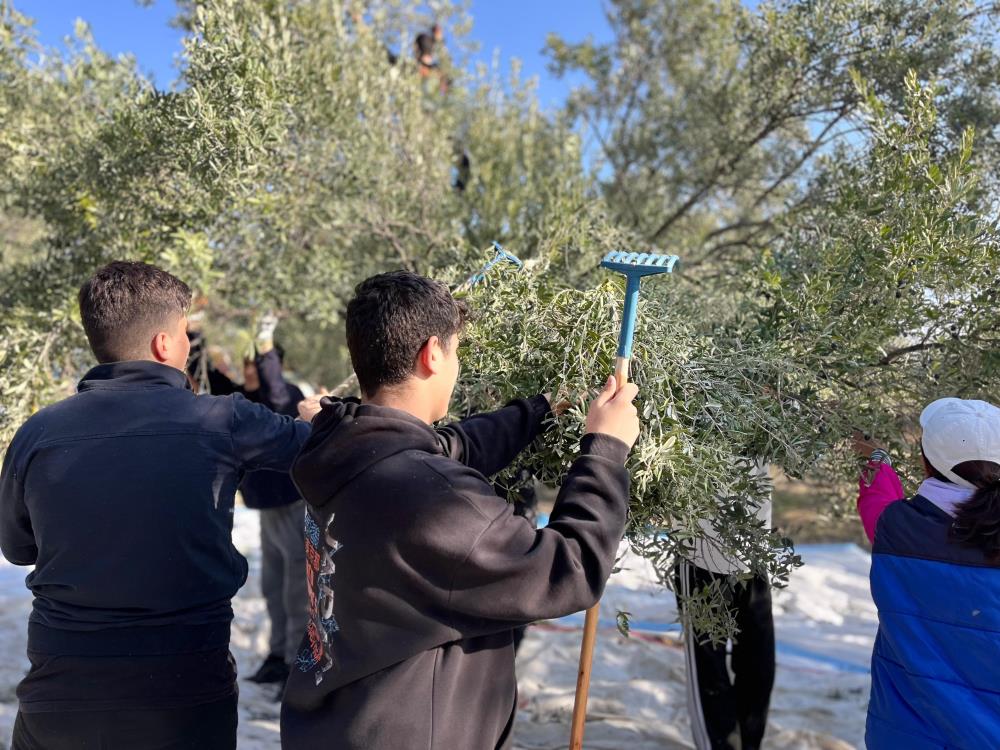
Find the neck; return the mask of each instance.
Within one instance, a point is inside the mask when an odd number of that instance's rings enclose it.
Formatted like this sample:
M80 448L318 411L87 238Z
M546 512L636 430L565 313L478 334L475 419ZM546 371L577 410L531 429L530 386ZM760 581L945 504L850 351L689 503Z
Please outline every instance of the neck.
M363 402L368 404L396 409L405 412L430 425L439 418L428 405L429 399L423 397L412 387L399 386L392 388L383 387L371 397L363 397Z
M924 480L918 489L918 493L940 509L952 516L956 515L957 508L974 495L974 490L932 477Z
M179 365L174 362L148 357L143 360L148 361L158 364L176 369L182 372L186 372L184 364Z

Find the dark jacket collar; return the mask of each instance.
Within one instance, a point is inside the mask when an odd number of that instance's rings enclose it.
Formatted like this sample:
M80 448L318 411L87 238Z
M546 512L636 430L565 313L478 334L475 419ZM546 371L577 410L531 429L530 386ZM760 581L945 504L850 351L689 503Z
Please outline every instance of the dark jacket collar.
M101 364L91 369L78 384L78 392L96 389L138 389L166 387L191 388L185 373L173 367L152 361L138 360L136 361L124 361Z

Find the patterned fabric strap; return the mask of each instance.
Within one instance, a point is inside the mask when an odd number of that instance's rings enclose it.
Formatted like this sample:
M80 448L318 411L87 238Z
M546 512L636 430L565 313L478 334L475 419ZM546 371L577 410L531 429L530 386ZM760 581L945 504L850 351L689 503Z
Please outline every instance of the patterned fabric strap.
M869 459L870 462L874 462L886 464L892 466L891 458L885 450L878 448L873 451Z

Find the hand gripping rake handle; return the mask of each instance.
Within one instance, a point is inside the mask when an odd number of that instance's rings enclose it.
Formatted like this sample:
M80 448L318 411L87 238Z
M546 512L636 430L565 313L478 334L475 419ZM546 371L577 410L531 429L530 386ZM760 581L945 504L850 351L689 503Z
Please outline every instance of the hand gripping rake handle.
M630 363L641 277L671 272L678 259L675 255L617 252L607 253L600 266L622 274L626 277L625 301L614 373L619 388L628 382L630 371ZM596 640L600 602L586 611L570 737L570 750L582 750L594 647Z

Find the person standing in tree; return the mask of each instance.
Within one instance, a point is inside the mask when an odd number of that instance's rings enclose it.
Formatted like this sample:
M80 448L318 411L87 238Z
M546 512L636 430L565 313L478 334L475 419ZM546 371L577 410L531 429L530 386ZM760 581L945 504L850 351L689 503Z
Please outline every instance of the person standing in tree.
M443 95L447 93L450 81L443 71L439 60L435 55L436 46L443 44L443 30L441 26L435 23L430 31L418 34L414 42L414 57L417 63L419 76L423 79L429 79L437 76L439 92Z
M591 405L580 452L562 487L547 529L536 530L497 495L487 478L505 468L540 433L551 410L547 395L518 400L495 412L476 415L436 430L432 425L446 415L459 372L458 341L467 310L442 283L401 271L374 276L358 286L346 312L347 344L364 399L322 399L312 435L291 472L307 503L310 623L286 688L281 717L282 746L289 749L330 747L340 750L457 750L506 747L516 708L513 635L517 626L586 609L600 598L625 529L629 482L624 460L640 432L633 383L618 389L612 377Z
M692 556L677 563L674 574L674 583L683 622L682 597L707 586L719 587L736 621L739 632L732 641L730 658L726 643L713 643L685 623L685 646L688 704L696 750L758 750L762 745L775 675L775 643L770 586L767 578L757 575L748 576L747 566L723 549L711 521L702 521ZM769 496L756 510L757 517L767 526L771 525L772 505ZM751 469L756 481L769 483L767 464L756 462Z
M196 396L184 371L190 350L186 318L192 294L182 280L146 263L118 261L101 268L79 290L81 321L98 363L79 383L78 393L33 415L17 432L6 453L0 477L0 549L10 563L35 566L26 581L34 596L26 646L31 668L16 690L20 705L13 732L12 750L99 748L170 748L230 750L236 747L237 699L235 664L229 651L232 597L247 579L247 562L231 542L235 492L245 472L261 469L286 471L309 433L309 424L276 413L241 396Z
M907 499L887 452L856 432L853 448L868 460L859 480L858 511L872 546L871 591L880 619L872 660L872 682L866 729L866 746L871 750L970 748L996 747L1000 736L1000 464L1000 408L984 401L944 398L928 404L919 417L925 478L912 498Z
M414 54L418 67L419 74L422 78L426 78L433 74L438 68L437 64L434 58L434 49L436 41L431 33L421 32L416 37L414 43Z

